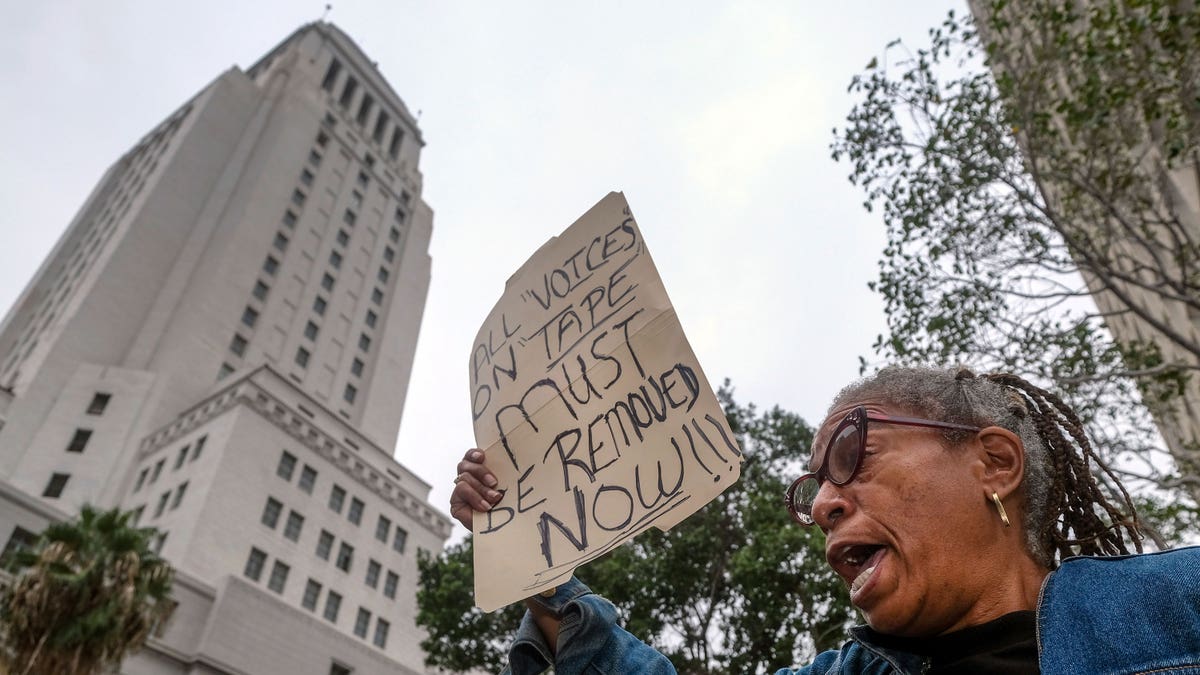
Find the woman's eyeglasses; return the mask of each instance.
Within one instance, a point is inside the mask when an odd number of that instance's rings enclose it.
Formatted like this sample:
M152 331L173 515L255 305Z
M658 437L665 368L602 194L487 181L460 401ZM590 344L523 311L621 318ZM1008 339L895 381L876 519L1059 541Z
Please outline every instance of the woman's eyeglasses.
M824 449L813 456L809 465L818 467L812 472L803 475L791 484L785 493L784 499L790 514L795 521L806 526L813 525L812 506L822 483L827 480L838 486L844 486L852 481L860 469L865 448L868 422L872 422L953 430L978 432L981 428L953 423L868 412L863 406L858 406L849 412L835 427L828 443Z

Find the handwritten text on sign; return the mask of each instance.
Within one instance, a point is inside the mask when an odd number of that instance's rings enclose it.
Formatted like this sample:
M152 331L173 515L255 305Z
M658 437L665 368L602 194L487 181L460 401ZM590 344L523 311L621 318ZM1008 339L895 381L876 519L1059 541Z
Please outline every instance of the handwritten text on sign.
M504 497L490 512L476 514L474 524L476 603L489 612L564 581L575 569L653 525L666 530L704 505L737 479L742 455L715 397L688 344L623 195L612 192L564 232L539 249L509 281L504 294L478 333L470 358L471 401L476 439Z

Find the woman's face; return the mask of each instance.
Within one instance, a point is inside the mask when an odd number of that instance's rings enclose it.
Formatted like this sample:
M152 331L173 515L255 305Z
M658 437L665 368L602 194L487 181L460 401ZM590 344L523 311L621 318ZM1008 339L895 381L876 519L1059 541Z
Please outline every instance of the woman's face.
M936 635L987 620L996 599L993 581L1005 561L995 551L997 515L988 509L983 482L985 463L976 441L957 448L946 448L938 430L869 422L865 452L859 472L849 484L838 487L825 480L813 504L813 519L827 534L826 551L828 563L850 584L852 603L861 610L871 628L888 634L908 636ZM823 447L832 431L851 409L862 404L870 412L898 415L919 414L874 401L854 401L832 412L815 439Z

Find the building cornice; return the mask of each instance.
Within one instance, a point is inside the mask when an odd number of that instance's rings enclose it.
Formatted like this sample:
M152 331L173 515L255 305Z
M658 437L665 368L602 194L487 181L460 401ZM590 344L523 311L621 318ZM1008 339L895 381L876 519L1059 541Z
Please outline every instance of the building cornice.
M261 365L185 411L169 423L145 436L139 446L139 458L144 458L168 446L237 406L244 406L336 466L366 489L409 516L428 531L443 539L449 538L452 527L449 518L433 509L404 486L400 474L387 468L380 469L362 456L364 447L404 471L410 479L428 489L428 485L392 459L381 448L338 420L326 409L268 365ZM273 393L263 382L275 387L282 386L303 398L305 402L322 410L329 419L348 433L342 435L348 440L340 440L316 423L314 419Z

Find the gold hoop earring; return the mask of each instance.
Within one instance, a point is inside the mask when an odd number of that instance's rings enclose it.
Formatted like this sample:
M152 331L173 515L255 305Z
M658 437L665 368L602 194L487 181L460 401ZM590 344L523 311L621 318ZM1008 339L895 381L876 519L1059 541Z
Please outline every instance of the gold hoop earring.
M1003 523L1007 527L1011 525L1011 524L1004 507L997 493L993 491L991 498L996 508Z

